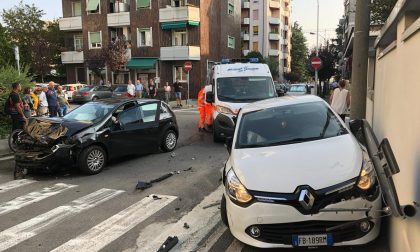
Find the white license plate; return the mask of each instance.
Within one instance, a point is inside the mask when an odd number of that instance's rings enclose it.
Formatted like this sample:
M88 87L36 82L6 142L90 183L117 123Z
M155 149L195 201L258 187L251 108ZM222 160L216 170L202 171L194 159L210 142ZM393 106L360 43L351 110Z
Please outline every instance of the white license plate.
M292 242L293 246L298 247L319 246L329 246L333 245L333 241L332 236L331 234L321 234L317 235L293 235L292 238Z

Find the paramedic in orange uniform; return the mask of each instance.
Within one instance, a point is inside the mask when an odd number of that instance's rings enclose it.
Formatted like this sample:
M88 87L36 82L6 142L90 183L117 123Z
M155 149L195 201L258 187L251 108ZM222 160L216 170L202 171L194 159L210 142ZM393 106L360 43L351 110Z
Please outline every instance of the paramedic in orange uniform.
M213 121L213 110L214 112L213 104L211 103L207 103L205 99L204 98L205 105L205 122L207 126L207 129L211 130ZM207 92L211 92L212 90L212 86L210 85L206 85L204 88L204 97L206 97Z
M198 95L198 102L199 118L199 122L198 124L199 128L199 132L203 132L205 130L204 126L205 120L205 98L204 87L202 87L199 92Z

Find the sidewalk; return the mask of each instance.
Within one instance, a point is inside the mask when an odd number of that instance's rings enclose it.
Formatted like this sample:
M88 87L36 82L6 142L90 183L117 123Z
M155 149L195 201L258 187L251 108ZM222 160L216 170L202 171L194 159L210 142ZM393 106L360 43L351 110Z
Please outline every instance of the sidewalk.
M8 145L8 138L4 139L0 139L0 158L6 156L11 155L11 152Z

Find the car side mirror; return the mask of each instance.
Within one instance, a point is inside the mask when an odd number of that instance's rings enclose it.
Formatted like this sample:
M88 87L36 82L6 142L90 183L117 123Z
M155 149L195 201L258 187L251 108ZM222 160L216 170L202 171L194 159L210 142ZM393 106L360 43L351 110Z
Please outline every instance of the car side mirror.
M233 142L233 137L226 137L225 143L225 147L226 147L229 154L231 153Z
M206 103L214 103L214 96L213 92L210 91L206 93Z

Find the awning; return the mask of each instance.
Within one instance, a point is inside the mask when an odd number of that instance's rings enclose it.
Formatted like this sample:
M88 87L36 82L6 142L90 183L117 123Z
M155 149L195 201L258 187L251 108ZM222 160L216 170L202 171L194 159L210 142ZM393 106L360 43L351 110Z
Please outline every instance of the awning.
M90 11L94 11L98 8L99 2L99 0L88 0L87 7L87 9L85 10Z
M156 64L157 58L131 58L127 65L127 68L132 69L154 69Z
M188 26L198 26L199 24L199 22L195 21L182 21L178 22L167 22L161 23L161 29L166 30L182 28L186 28L188 24Z

